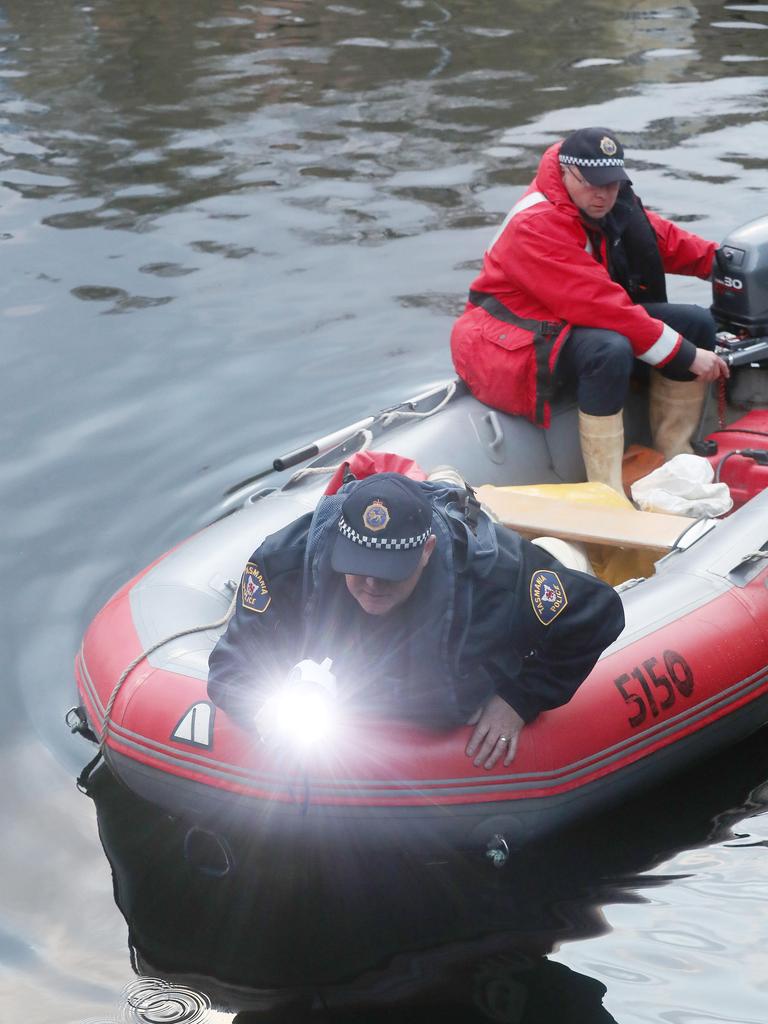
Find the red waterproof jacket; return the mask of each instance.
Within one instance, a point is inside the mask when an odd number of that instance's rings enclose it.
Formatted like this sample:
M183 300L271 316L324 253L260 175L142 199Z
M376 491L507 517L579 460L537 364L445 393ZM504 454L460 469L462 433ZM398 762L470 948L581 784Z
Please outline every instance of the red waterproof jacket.
M511 210L484 255L482 271L470 287L470 302L452 330L451 349L456 370L479 400L504 411L525 416L542 427L549 427L551 380L558 355L572 325L614 330L628 338L637 358L659 368L676 356L684 340L674 329L649 315L611 275L605 235L596 221L586 222L569 196L560 174L558 142L544 153L535 180ZM708 278L717 244L687 232L644 208L630 191L638 213L653 230L648 232L660 257L660 271Z

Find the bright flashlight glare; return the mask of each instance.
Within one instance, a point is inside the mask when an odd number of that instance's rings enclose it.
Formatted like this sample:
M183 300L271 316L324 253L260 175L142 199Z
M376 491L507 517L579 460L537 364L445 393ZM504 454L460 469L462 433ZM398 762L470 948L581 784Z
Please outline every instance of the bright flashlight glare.
M334 731L336 723L332 699L324 690L288 687L269 699L262 710L262 724L264 737L290 744L301 749L310 748L327 739Z

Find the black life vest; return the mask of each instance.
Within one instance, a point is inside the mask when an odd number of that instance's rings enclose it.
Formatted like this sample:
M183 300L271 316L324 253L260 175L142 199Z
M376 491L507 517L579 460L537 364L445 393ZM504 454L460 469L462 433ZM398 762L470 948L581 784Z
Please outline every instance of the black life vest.
M635 303L667 302L667 294L664 267L655 232L646 214L642 202L627 184L622 189L613 210L601 223L606 240L609 274L616 283L620 284Z

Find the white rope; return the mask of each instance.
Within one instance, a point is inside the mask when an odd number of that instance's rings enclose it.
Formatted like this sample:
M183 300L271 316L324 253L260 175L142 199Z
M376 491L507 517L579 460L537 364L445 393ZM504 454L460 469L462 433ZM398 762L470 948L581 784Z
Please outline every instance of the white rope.
M457 385L456 381L450 381L446 388L446 392L442 400L432 409L426 412L408 411L397 409L381 415L381 426L385 428L398 419L424 419L432 416L444 408L453 397L456 391ZM333 474L343 465L343 461L336 464L325 466L312 466L300 469L290 478L289 483L295 483L308 476ZM363 452L369 449L373 441L373 433L367 429L362 429L363 442L356 452Z
M446 388L446 393L442 400L432 409L425 412L411 411L404 411L398 408L382 415L382 426L386 427L396 419L422 419L430 417L443 409L454 396L457 386L456 381L450 381Z
M327 466L311 467L300 469L291 477L288 483L295 483L307 476L327 474L331 474L335 472L343 465L343 461L337 464ZM364 452L369 448L373 440L373 435L370 430L365 429L360 432L363 434L363 442L356 452Z
M102 731L97 751L102 754L108 737L112 710L117 697L126 679L136 666L165 644L186 635L226 626L234 611L238 594L236 590L225 614L222 618L210 623L186 628L164 638L145 650L130 662L119 678L113 689L106 706Z

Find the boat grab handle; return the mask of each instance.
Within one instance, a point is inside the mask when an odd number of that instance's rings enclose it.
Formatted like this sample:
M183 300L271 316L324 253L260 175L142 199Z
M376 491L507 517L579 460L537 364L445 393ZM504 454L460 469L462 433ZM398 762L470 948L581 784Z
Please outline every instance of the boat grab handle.
M234 858L228 842L221 836L209 830L196 826L191 826L184 837L183 850L185 860L203 874L210 877L223 878L230 874L234 868Z
M742 553L737 564L732 568L736 569L750 562L756 562L762 559L768 559L768 547L748 552Z
M696 520L685 528L682 533L678 536L673 545L671 550L686 550L705 535L717 526L717 521L712 518L705 517Z
M497 414L493 411L489 411L482 416L482 421L488 424L491 431L491 438L488 443L490 448L496 450L500 448L504 441L504 434Z

